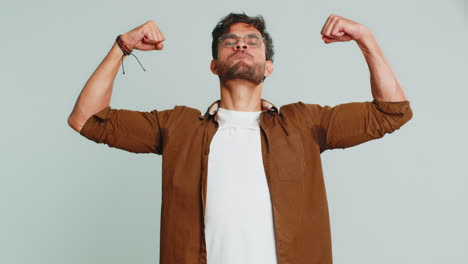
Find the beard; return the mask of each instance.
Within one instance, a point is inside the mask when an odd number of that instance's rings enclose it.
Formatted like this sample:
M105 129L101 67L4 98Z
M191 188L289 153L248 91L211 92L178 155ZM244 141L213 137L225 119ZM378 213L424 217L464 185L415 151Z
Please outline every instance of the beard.
M258 64L250 65L243 60L238 61L238 62L231 66L228 65L229 59L225 62L220 62L219 60L215 63L218 71L218 76L221 82L223 83L230 80L237 79L241 79L246 80L258 85L262 82L264 78L264 74L265 64Z

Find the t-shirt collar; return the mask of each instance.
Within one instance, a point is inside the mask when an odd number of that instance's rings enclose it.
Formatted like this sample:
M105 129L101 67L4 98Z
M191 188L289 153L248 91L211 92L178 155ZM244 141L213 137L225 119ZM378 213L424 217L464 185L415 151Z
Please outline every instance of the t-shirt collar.
M200 117L200 119L204 119L210 116L214 115L214 120L217 121L217 111L219 106L220 100L219 98L218 100L214 101L207 109L207 110L204 115ZM267 100L262 98L261 101L262 109L262 113L266 111L274 111L279 112L278 108L272 103Z

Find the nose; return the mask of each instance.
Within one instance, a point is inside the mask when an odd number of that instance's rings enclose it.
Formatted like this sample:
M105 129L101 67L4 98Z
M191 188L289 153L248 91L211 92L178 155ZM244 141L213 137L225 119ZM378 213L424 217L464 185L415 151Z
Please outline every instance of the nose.
M244 42L242 38L240 38L236 45L234 47L235 51L236 50L248 49L248 45L245 43Z

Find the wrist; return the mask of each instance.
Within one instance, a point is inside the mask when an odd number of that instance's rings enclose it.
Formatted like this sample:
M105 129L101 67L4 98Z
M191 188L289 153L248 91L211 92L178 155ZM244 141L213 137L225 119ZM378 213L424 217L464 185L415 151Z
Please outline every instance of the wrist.
M378 46L376 40L371 31L366 28L364 28L363 31L361 38L357 39L356 42L360 48L363 53L368 54L372 53L376 51Z
M110 55L115 58L120 60L123 56L125 59L126 55L123 52L121 48L119 46L117 42L118 41L114 41L113 45L110 51Z
M134 44L133 44L130 42L125 34L120 34L119 36L121 45L122 45L124 49L130 52L130 53L133 52L134 48Z
M120 35L118 35L115 40L115 41L121 50L124 56L129 55L130 55L132 50L127 47L123 42L120 37L122 36Z
M123 61L123 57L128 56L126 55L133 55L137 60L145 72L147 70L142 66L137 57L133 54L132 54L133 48L131 50L122 40L122 35L118 35L115 40L114 47L118 47L121 51L122 57L122 63ZM125 72L123 66L123 62L122 65L123 74L125 74Z

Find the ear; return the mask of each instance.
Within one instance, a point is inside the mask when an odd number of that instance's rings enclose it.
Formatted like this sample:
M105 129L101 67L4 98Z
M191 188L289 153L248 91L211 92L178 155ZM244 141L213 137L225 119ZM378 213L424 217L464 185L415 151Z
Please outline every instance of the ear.
M265 65L265 69L264 76L266 77L272 74L273 70L273 62L271 60L267 60Z
M214 59L213 59L210 64L210 70L211 70L213 74L218 75L218 72L216 66L216 62L218 62Z

